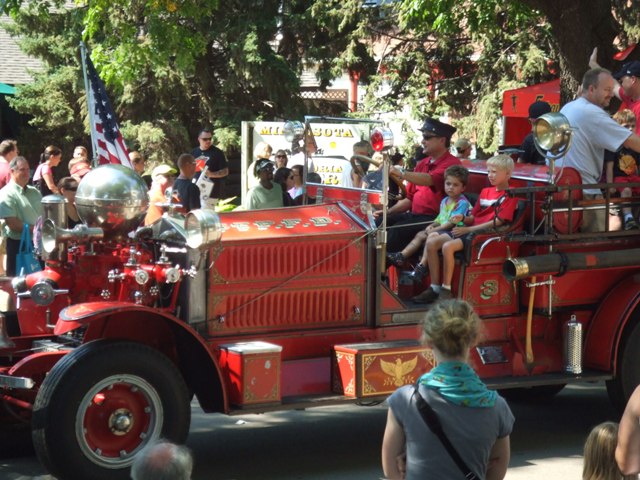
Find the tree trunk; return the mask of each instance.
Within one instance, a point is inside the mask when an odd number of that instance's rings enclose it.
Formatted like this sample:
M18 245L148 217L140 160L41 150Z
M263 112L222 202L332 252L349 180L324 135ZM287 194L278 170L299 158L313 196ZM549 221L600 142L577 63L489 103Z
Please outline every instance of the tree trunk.
M561 73L561 105L573 99L584 74L588 69L588 61L594 47L598 47L598 61L604 68L613 68L613 61L612 57L615 52L613 44L615 37L621 32L621 27L613 17L611 0L590 0L586 2L582 0L522 0L523 3L542 12L550 23L557 45L560 58L558 59Z

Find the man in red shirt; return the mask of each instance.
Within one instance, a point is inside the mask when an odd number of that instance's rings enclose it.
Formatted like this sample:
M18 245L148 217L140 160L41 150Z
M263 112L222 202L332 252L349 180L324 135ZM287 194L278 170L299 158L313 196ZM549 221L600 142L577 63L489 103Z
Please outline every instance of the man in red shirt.
M614 93L617 98L621 100L625 108L630 109L634 114L636 118L636 124L634 132L636 135L640 135L640 61L634 60L623 64L621 69L612 75L616 81L614 85ZM593 51L589 61L590 68L599 68L600 66L597 61L597 46Z
M444 173L449 166L461 164L461 160L450 153L451 137L457 128L432 118L427 118L421 130L423 134L422 146L425 158L418 163L413 172L402 172L392 168L389 174L407 182L407 198L401 200L388 210L388 217L387 221L388 231L387 251L392 252L400 251L414 238L415 234L424 229L427 223L433 221L439 213L440 202L444 196Z

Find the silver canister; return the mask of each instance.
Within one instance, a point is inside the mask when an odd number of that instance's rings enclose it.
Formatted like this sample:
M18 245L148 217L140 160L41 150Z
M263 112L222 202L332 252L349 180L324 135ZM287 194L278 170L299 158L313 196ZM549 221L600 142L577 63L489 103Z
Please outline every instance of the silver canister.
M578 322L575 315L572 315L569 321L565 323L563 332L564 336L564 356L565 370L567 373L578 374L582 374L582 324Z

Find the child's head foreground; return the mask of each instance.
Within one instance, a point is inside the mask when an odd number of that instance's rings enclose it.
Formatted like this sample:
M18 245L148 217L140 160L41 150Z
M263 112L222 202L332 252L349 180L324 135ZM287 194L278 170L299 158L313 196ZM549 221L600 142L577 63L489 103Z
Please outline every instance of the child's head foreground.
M618 431L618 424L613 422L604 422L594 427L589 434L585 442L584 451L583 480L618 480L624 478L619 469L615 459L615 452L617 443Z
M503 154L498 154L488 159L486 163L487 167L488 177L491 184L492 185L502 189L508 187L508 182L511 176L514 166L514 161L509 155Z
M470 304L461 300L437 301L427 313L422 325L424 341L436 349L445 356L450 358L459 357L466 357L470 348L475 344L478 338L480 327L480 320Z

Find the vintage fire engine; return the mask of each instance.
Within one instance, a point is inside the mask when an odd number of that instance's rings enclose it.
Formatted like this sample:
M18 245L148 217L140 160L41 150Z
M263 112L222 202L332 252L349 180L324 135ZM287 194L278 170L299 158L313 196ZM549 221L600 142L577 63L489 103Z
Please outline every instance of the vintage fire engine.
M199 209L184 217L170 211L150 227L138 227L148 205L145 184L128 168L106 165L90 172L79 185L76 204L84 224L67 230L64 203L58 197L46 197L43 243L48 258L43 271L2 281L4 310L0 319L0 418L3 427L29 425L38 458L58 479L125 479L135 454L159 436L182 442L189 432L191 398L195 396L204 411L234 414L382 400L401 385L413 382L434 364L433 354L419 343L419 324L428 307L410 302L412 296L427 286L408 283L405 268L384 268L385 234L374 225L373 206L384 203L384 192L319 185L306 186L316 204L281 209L216 213ZM528 396L553 394L572 381L607 380L613 401L620 407L640 380L640 236L632 232L577 233L583 209L608 208L620 199L582 201L578 176L568 168L551 178L545 168L521 166L515 171L513 195L522 198L514 222L504 229L479 234L456 266L453 294L472 303L484 321L484 336L469 359L492 388L515 389ZM473 175L466 191L474 193L487 184L484 162L466 162ZM544 126L549 150L568 129L549 120ZM376 138L375 145L388 144L385 138Z

